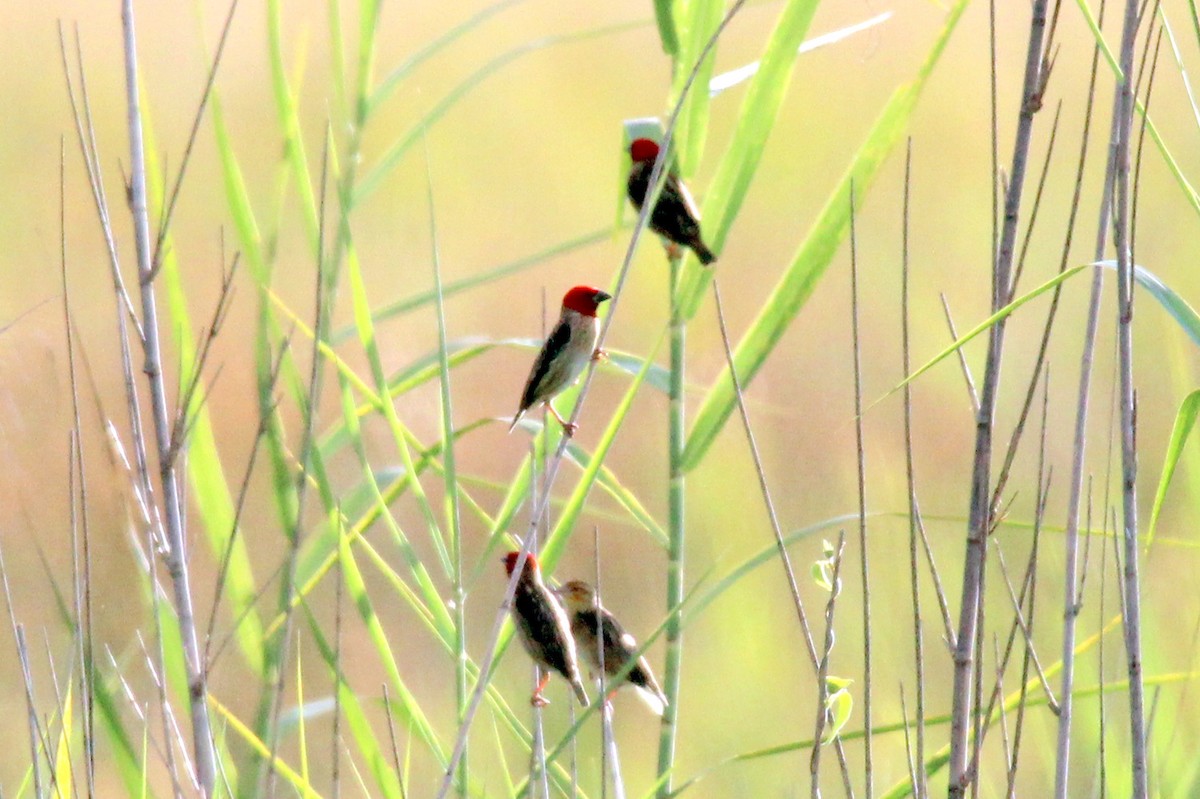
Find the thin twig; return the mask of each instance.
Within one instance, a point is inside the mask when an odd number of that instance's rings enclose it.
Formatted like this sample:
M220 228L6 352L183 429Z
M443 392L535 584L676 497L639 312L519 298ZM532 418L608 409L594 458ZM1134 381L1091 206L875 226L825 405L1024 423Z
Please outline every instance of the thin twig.
M215 785L216 756L207 703L207 684L196 630L177 469L171 461L172 441L159 337L156 300L153 288L149 221L147 205L146 172L139 93L133 0L122 0L122 17L128 123L131 159L130 165L129 204L133 218L144 330L144 371L149 382L153 420L164 503L164 517L168 548L164 556L174 589L175 608L183 647L183 657L187 674L196 775L203 796L211 796Z
M404 770L399 755L394 722L391 710L388 685L386 681L382 683L384 707L388 727L390 747L394 766L399 777L401 799L407 799L404 784Z
M67 268L65 177L65 141L60 138L59 182L60 264L64 322L72 403L72 423L71 446L73 453L71 475L73 481L76 468L78 473L78 491L71 489L69 498L76 624L75 636L80 667L80 705L83 712L82 731L85 777L89 797L95 794L94 680L94 651L89 510L86 464L82 443L82 431L69 284Z
M1147 799L1148 788L1144 685L1142 677L1137 497L1136 492L1137 471L1136 408L1133 367L1133 273L1131 223L1132 188L1130 179L1132 122L1134 111L1133 75L1134 53L1139 21L1137 0L1126 0L1119 61L1121 69L1116 100L1114 194L1114 238L1118 267L1117 337L1120 386L1120 432L1122 459L1122 493L1124 552L1125 642L1129 683L1131 780L1133 799Z
M817 682L817 715L809 766L810 772L810 794L813 799L818 799L821 795L819 781L819 765L825 726L829 715L827 685L829 657L834 644L834 615L836 603L841 588L840 571L845 542L845 530L840 532L834 555L831 588L825 611L825 633L822 654L818 665Z
M977 416L979 412L979 401L978 394L972 374L963 347L957 347L956 353L966 385L971 403L973 415ZM951 341L958 341L957 331L945 293L939 291L939 295L950 335Z
M916 711L915 728L917 772L913 786L914 799L921 799L929 794L925 774L925 696L923 626L920 596L919 562L917 549L918 529L924 535L924 529L920 522L915 483L913 443L911 382L905 381L903 394L906 476L909 505L909 553L910 581L913 615L913 634L916 692ZM901 326L902 370L905 375L911 374L911 361L909 291L910 282L909 237L912 142L910 137L907 141L903 193L901 258ZM949 623L948 608L945 612L948 640L953 641L953 631ZM968 383L976 409L978 402L967 371ZM930 559L932 565L932 551L927 549Z
M301 545L304 539L304 524L309 470L315 444L316 419L322 394L325 356L321 345L327 342L330 334L332 310L330 299L331 289L325 260L326 202L328 183L328 164L331 133L327 124L323 141L321 166L315 284L313 339L308 380L303 406L304 424L298 457L298 468L295 480L295 515L289 537L279 601L284 619L282 629L272 646L267 647L268 734L269 754L266 760L266 796L274 795L276 754L279 743L279 715L281 711L286 659L291 647L296 572Z
M1078 531L1086 445L1086 433L1094 344L1097 331L1102 269L1095 267L1093 272L1076 404L1076 418L1073 436L1071 479L1068 489L1066 532L1064 539L1064 607L1062 641L1062 679L1059 693L1060 705L1056 744L1055 799L1066 799L1069 785L1070 735L1073 710L1074 658L1077 619L1080 611L1080 601L1075 598L1082 595L1082 580L1078 575ZM1086 108L1068 230L1068 238L1064 243L1060 269L1066 266L1080 199L1092 119L1100 48L1098 42L1093 49ZM1100 219L1095 252L1097 259L1103 254L1110 194L1108 190L1111 168L1111 152L1101 199ZM1098 20L1103 23L1105 2L1101 0ZM1058 290L1052 307L1057 307ZM1090 494L1089 490L1089 531L1090 527Z
M863 422L861 345L859 331L859 298L854 185L851 181L849 206L850 222L851 298L854 375L856 456L859 515L859 535L863 628L863 669L864 677L863 700L864 758L865 798L872 799L873 793L872 732L872 643L868 540L867 531L866 473Z
M148 278L152 281L161 267L163 246L169 231L175 208L203 117L214 86L217 72L220 65L239 0L232 0L225 19L203 92L195 113L176 179L168 200L162 212L152 260L152 269Z
M968 770L971 748L969 724L979 690L973 691L976 653L981 638L982 598L987 535L991 527L991 466L994 426L1004 342L1005 321L1001 320L991 327L980 398L980 411L976 418L976 435L960 616L954 661L949 764L949 797L959 799L976 776ZM1025 61L1022 100L1015 139L1010 180L1005 196L1003 223L994 254L992 309L998 311L1010 295L1014 249L1035 113L1040 107L1046 68L1043 45L1046 23L1047 0L1035 0L1032 6L1029 39ZM994 17L991 28L994 37Z

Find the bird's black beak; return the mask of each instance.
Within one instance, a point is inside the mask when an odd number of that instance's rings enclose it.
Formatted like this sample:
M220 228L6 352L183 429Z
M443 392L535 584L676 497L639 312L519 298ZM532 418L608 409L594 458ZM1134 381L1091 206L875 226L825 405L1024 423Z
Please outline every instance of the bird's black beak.
M612 295L606 292L601 290L597 290L595 296L595 302L599 303L607 301L612 299Z

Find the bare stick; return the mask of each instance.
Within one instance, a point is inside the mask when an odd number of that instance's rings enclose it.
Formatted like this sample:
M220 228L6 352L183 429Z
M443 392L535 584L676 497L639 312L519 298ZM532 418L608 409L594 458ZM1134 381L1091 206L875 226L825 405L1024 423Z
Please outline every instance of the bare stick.
M977 389L967 361L964 349L960 347L955 351L963 373L971 403L973 414L978 415L979 409L979 401ZM952 342L959 338L945 293L939 291L939 296L943 309Z
M174 186L162 214L152 260L153 267L150 280L161 266L162 249L169 230L174 211L208 101L211 96L217 72L220 65L239 0L232 0L225 19L203 92L195 113Z
M925 775L925 753L924 738L925 716L923 626L920 597L919 563L917 545L917 532L921 527L916 495L913 450L911 383L905 382L903 395L906 472L909 506L909 554L910 580L913 614L913 632L916 690L915 748L917 769L913 789L914 799L923 799L928 793ZM908 248L911 175L912 143L909 137L906 147L902 221L901 279L902 359L902 370L905 375L911 374L910 352L909 267ZM967 371L969 385L974 405L978 409L978 402ZM952 640L954 634L946 623Z
M1093 355L1098 322L1102 270L1097 266L1093 271L1077 397L1073 443L1071 481L1068 487L1064 574L1064 618L1062 638L1062 679L1059 693L1060 703L1056 748L1055 799L1066 799L1069 785L1070 735L1073 711L1074 657L1077 621L1081 606L1077 598L1082 591L1082 581L1078 574L1078 532L1086 446L1086 436ZM1094 102L1099 50L1098 44L1093 49L1087 104L1069 230L1073 229L1081 188ZM1100 211L1095 254L1097 260L1103 255L1106 240L1113 156L1110 150L1104 186L1101 193ZM1067 264L1069 241L1064 244L1062 265ZM1103 22L1105 3L1101 0L1098 19Z
M979 640L986 539L991 527L991 466L993 430L1003 351L1005 323L1002 319L991 328L980 399L980 411L976 418L976 436L960 617L954 660L949 763L949 797L958 799L975 777L968 771L970 740L975 653ZM1005 195L1003 224L994 256L992 307L997 311L1009 296L1018 218L1027 166L1034 114L1040 107L1046 68L1043 45L1046 23L1047 0L1035 0L1032 9L1021 104L1012 159L1011 178Z
M863 623L863 660L864 680L863 703L864 757L865 797L871 799L873 795L872 740L872 700L871 613L868 546L866 519L866 474L863 423L861 345L859 331L859 298L854 187L852 182L850 188L850 234L852 331L854 376L856 453L859 518L859 538Z
M1119 377L1120 433L1122 457L1122 493L1124 546L1125 642L1129 683L1132 789L1133 799L1146 799L1148 792L1144 686L1142 679L1137 499L1136 494L1137 467L1136 406L1133 372L1133 272L1130 212L1132 191L1130 182L1132 119L1134 111L1133 62L1139 20L1137 0L1126 0L1120 55L1121 76L1118 85L1115 137L1115 181L1114 236L1118 266L1118 299L1117 330Z
M139 104L136 41L132 0L123 0L122 6L128 123L131 150L129 200L133 217L144 330L144 369L150 388L152 412L164 502L167 549L164 556L174 589L175 608L181 633L191 712L196 774L203 796L211 796L215 784L216 758L207 704L207 687L195 624L177 470L170 457L173 445L159 338L156 301L152 281L152 264L141 112Z
M824 730L829 715L827 687L828 667L829 656L834 643L834 631L833 626L836 601L840 592L840 571L845 542L845 534L844 530L839 533L839 537L834 558L830 593L825 612L825 634L822 654L818 665L817 682L818 695L817 708L817 716L810 760L811 798L817 799L821 796L819 781L819 766Z
M83 713L82 730L85 776L89 796L95 794L95 765L93 671L94 660L90 539L86 467L81 439L82 432L73 335L73 327L67 266L65 219L65 142L60 138L60 214L60 271L69 378L72 401L72 434L70 439L73 452L71 473L78 469L78 493L72 488L69 498L75 602L77 655L80 662L80 702Z

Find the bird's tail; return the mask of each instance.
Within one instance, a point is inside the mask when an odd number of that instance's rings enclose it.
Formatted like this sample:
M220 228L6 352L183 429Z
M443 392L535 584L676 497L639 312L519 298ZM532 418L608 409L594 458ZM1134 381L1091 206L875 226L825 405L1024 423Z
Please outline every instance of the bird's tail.
M716 256L698 236L689 245L702 265L708 266L717 260Z
M514 430L516 426L523 417L527 409L520 409L515 415L508 429L508 433L510 433Z
M571 682L572 687L580 704L585 707L590 705L586 689L581 680L577 675Z
M634 685L637 695L642 701L656 716L660 717L664 714L667 703L666 697L660 691L656 692L648 688L642 686Z

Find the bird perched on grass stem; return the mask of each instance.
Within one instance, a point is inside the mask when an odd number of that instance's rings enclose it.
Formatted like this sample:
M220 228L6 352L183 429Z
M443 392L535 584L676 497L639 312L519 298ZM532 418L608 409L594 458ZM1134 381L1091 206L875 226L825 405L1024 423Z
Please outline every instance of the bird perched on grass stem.
M687 187L669 165L665 165L666 174L661 191L648 222L649 228L672 243L668 250L672 257L676 257L678 252L676 245L686 246L692 250L702 264L708 266L717 258L702 240L697 206ZM661 147L651 139L639 138L630 144L630 155L633 163L627 180L627 195L638 211L642 210L650 186L649 181Z
M590 360L604 358L604 353L596 348L600 330L600 323L596 316L600 304L611 299L611 294L591 286L575 286L564 295L559 319L543 345L533 365L522 394L518 410L509 428L510 433L529 409L542 402L562 426L567 437L574 435L578 426L567 421L552 407L551 400L576 381Z
M614 677L625 668L639 648L635 638L623 629L611 612L601 606L592 587L585 582L576 580L567 583L558 590L567 608L572 632L579 652L595 673L603 672L608 678ZM639 657L623 680L633 686L642 700L656 715L662 716L668 701L658 684L645 657ZM611 686L610 696L621 685Z
M545 672L531 698L531 704L541 706L549 702L541 694L552 673L556 671L570 683L579 702L586 707L589 703L586 691L580 677L575 643L566 611L554 594L543 582L538 562L533 554L528 553L517 584L510 611L520 640L531 657ZM510 578L517 566L518 552L512 551L502 559Z

